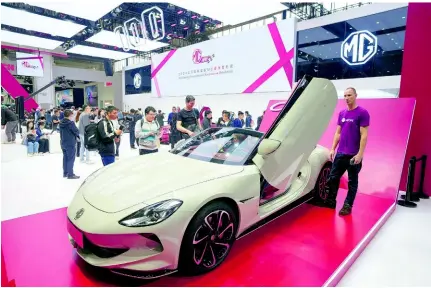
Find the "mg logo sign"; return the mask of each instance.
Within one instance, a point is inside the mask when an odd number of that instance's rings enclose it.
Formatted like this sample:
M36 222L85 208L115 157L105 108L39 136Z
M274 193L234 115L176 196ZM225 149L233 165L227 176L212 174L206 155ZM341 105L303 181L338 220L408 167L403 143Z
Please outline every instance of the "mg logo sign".
M341 49L341 57L347 64L352 65L362 65L369 61L377 52L377 37L368 31L358 31L351 34L342 42Z
M144 45L147 40L151 40L156 41L161 40L165 37L165 33L164 16L163 11L158 7L155 6L150 8L143 11L140 19L134 17L124 22L123 26L118 26L113 30L117 37L119 37L122 45L122 49L126 52L130 50Z

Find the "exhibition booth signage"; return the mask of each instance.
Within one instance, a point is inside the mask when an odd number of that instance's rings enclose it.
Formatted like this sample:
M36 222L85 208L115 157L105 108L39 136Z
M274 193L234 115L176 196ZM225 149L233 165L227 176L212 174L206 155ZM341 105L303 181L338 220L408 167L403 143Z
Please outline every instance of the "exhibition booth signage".
M285 91L291 91L294 76L296 37L296 19L289 19L280 22L274 23L230 36L218 38L161 54L153 55L152 60L152 86L157 89L152 89L152 95L156 97L173 96L242 93Z

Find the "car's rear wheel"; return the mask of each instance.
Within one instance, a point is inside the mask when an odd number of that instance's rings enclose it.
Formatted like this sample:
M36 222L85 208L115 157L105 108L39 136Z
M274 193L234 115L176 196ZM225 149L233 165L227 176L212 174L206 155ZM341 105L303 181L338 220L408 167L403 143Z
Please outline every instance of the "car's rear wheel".
M180 254L179 271L185 274L194 275L205 273L214 269L222 263L228 255L235 240L236 233L238 228L238 223L237 216L231 206L224 202L220 201L216 201L205 206L194 216L189 225L183 238Z
M328 197L328 193L326 187L328 177L331 170L332 164L331 162L327 162L322 168L316 181L315 186L313 192L314 200L321 201L325 201Z

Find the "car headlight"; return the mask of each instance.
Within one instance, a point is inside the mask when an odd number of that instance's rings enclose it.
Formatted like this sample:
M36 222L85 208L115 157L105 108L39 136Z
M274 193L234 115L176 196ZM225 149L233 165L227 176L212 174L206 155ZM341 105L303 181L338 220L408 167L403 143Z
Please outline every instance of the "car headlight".
M142 227L157 224L165 220L171 216L181 206L183 202L180 200L172 199L160 202L147 206L136 212L119 221L119 224L129 227Z

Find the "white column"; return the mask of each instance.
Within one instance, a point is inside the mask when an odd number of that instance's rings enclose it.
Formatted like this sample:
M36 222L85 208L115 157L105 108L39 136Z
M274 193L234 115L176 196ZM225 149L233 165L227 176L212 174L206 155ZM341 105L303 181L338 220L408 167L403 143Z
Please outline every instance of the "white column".
M44 77L34 77L34 87L35 91L40 89L52 81L53 81L53 57L50 55L40 55L43 56L44 73ZM36 100L41 107L46 109L50 109L56 105L55 100L55 86L54 84L37 95L35 97Z

